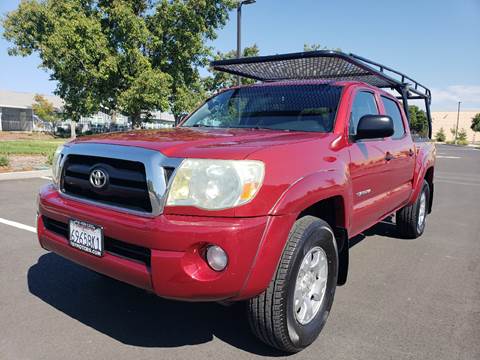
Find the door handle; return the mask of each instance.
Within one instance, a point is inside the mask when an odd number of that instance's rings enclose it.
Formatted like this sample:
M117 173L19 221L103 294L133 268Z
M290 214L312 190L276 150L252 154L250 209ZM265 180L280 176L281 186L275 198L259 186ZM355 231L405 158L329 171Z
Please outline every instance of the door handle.
M408 155L411 157L413 157L415 153L414 152L412 149L409 149Z
M385 156L385 159L387 162L392 160L393 158L394 160L394 156L389 152L387 152Z

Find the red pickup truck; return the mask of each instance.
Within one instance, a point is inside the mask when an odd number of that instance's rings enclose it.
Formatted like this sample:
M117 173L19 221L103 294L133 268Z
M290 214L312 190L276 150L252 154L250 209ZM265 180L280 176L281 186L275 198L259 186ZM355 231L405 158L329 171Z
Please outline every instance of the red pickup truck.
M267 344L287 352L298 352L313 342L325 324L333 302L336 286L347 282L349 239L394 213L400 236L416 238L424 232L426 216L432 209L435 148L430 142L412 136L405 110L409 99L424 99L429 120L430 91L403 74L355 55L326 51L314 52L220 61L213 64L215 69L259 80L257 84L227 89L212 97L175 128L156 131L142 131L110 134L77 139L58 149L53 163L53 182L40 190L37 234L41 246L90 269L152 292L162 297L181 300L229 302L246 300L252 331ZM401 101L392 93L381 88L397 89Z

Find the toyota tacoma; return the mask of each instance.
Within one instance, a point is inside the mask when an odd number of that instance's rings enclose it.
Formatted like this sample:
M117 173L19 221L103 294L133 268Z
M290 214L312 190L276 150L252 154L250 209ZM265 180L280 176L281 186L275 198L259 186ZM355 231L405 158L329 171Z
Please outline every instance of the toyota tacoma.
M155 131L136 131L78 138L58 148L53 161L53 182L43 187L39 193L38 238L42 247L92 270L170 299L229 303L246 300L251 329L262 341L285 352L298 352L313 342L324 326L333 303L336 286L345 284L347 277L350 239L393 214L399 236L417 239L424 231L427 214L431 213L434 188L435 147L429 140L413 134L408 123L408 99L424 100L431 135L430 90L398 71L356 55L329 51L310 52L219 61L213 63L214 69L256 80L255 84L226 89L212 97L174 128Z

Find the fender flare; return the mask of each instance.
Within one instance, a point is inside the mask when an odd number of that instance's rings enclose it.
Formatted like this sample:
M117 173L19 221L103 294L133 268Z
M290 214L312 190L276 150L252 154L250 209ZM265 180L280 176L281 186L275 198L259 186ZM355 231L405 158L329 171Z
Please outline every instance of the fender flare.
M340 174L335 171L326 170L311 174L296 181L285 191L269 212L270 220L260 243L251 269L237 299L245 299L253 297L259 294L267 288L276 271L283 252L288 240L289 233L299 214L308 207L320 201L337 196L341 196L345 202L348 198L345 193L346 185L349 181L344 173ZM348 205L344 203L345 210Z
M417 159L415 171L415 175L413 181L413 191L407 205L412 205L418 197L421 190L423 184L423 180L425 179L427 172L430 168L434 168L434 163L433 159L429 159L429 154L421 154L424 156L418 156Z
M340 172L335 169L331 170L327 170L319 171L299 179L290 185L283 193L271 209L268 214L275 216L294 213L298 214L307 208L320 201L337 196L341 197L344 202L344 209L349 208L350 197L346 189L349 189L350 181L345 172Z

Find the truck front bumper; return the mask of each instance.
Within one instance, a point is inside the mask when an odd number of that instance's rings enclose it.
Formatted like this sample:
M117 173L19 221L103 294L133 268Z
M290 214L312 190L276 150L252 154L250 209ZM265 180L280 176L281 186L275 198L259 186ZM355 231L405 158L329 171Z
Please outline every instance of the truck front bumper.
M280 216L268 216L245 218L223 218L187 216L162 215L155 217L142 217L86 204L61 196L52 185L47 185L41 190L39 198L38 237L42 247L93 270L119 280L153 292L162 297L194 301L236 300L255 296L267 286L272 274L264 274L258 269L253 271L256 265L266 261L272 266L278 259L259 259L261 248L286 236L284 231L273 231L287 220ZM105 251L101 258L69 246L68 238L68 223L70 219L76 219L104 227ZM204 250L209 244L221 246L228 255L228 265L224 271L216 272L207 265L204 256ZM253 272L261 274L255 280Z

